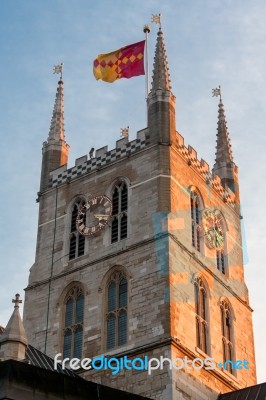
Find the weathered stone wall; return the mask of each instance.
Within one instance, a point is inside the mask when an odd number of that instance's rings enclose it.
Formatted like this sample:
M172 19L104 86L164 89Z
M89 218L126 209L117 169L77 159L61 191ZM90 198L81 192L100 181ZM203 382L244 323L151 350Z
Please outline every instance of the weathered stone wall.
M184 147L178 133L171 146L163 144L152 144L131 154L115 159L107 165L103 163L93 170L85 171L76 176L71 171L71 179L45 191L40 199L40 209L36 259L31 271L25 300L24 322L30 344L44 351L48 302L49 282L51 275L47 353L52 357L62 350L62 338L64 307L63 302L67 290L74 281L83 285L85 297L84 334L84 357L93 357L101 354L118 356L123 354L136 357L144 356L204 357L196 348L195 305L193 277L203 275L209 289L209 344L210 354L217 362L222 360L221 325L219 303L220 297L228 297L234 311L234 333L236 359L247 359L250 363L250 371L239 371L236 377L217 368L214 372L204 370L190 373L186 370L170 372L167 368L155 371L149 378L146 371L124 371L114 378L109 371L88 371L83 374L88 378L102 383L156 399L192 399L215 399L218 392L224 392L255 383L254 352L251 313L248 303L248 294L244 281L240 224L240 219L232 192L226 192L217 178L211 179L207 163L197 160L195 151ZM75 198L102 195L110 196L112 186L118 177L125 177L129 185L128 238L117 243L111 244L109 227L93 238L86 238L85 254L76 259L68 261L69 233L71 206ZM189 190L192 185L199 190L205 207L215 207L221 210L226 221L228 257L226 275L216 269L215 251L207 247L202 236L202 248L200 253L191 245L191 223ZM128 330L128 343L107 353L105 328L106 282L109 273L116 268L123 268L129 281ZM62 178L56 171L52 173L55 181ZM80 160L77 165L83 165L86 160ZM53 239L54 243L53 264L52 259Z

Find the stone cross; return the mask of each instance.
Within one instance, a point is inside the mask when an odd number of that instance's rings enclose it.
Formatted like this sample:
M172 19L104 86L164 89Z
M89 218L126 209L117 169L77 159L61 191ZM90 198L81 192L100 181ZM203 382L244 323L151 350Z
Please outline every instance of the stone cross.
M12 299L12 303L16 303L15 304L14 308L19 308L19 304L22 303L22 300L19 300L20 296L20 294L16 294L15 297L15 299Z

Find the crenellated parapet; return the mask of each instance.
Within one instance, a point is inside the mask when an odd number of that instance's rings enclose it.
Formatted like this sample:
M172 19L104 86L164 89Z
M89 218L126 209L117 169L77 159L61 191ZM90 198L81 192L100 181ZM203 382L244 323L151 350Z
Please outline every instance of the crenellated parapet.
M49 187L55 187L87 173L95 170L116 161L129 156L145 148L149 145L149 131L147 128L137 132L137 138L129 142L127 137L121 139L116 141L116 147L108 152L108 145L96 150L94 154L89 160L87 154L75 160L75 166L68 169L66 164L50 173L50 178Z
M222 185L221 178L217 175L212 175L209 165L204 159L198 159L197 152L191 145L185 146L183 136L178 132L176 132L176 137L175 146L184 159L187 161L188 165L195 169L203 178L205 180L206 184L214 188L222 198L225 203L231 204L235 204L235 194L228 187L226 188Z

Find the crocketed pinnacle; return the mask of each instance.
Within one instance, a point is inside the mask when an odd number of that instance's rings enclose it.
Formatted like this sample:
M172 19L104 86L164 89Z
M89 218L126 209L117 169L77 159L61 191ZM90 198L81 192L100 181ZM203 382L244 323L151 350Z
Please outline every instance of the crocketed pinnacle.
M160 27L157 36L157 40L154 60L154 64L151 93L155 93L159 89L171 91L171 88L167 57L165 47L163 33Z
M217 132L218 130L217 136L216 153L215 164L226 163L232 163L233 161L233 156L230 142L229 133L226 122L224 107L224 106L221 99L219 104L218 119L218 125Z
M63 85L63 81L60 79L58 83L57 91L55 101L53 113L50 128L49 134L48 141L54 141L56 142L65 141L64 117L64 98Z
M24 327L19 311L19 303L22 301L19 301L19 296L17 293L16 297L16 301L13 300L14 304L15 302L14 310L5 329L0 338L0 343L9 342L18 342L22 343L26 345L28 344L28 342L26 334Z

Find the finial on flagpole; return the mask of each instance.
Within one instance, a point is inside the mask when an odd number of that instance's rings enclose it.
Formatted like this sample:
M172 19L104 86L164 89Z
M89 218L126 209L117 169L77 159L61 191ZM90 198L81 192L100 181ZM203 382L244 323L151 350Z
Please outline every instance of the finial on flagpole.
M64 65L62 62L61 64L55 65L54 64L53 70L53 74L59 74L60 72L60 80L62 80L63 65Z
M159 24L159 28L161 31L161 13L157 14L152 14L151 22L158 24L157 23Z
M222 101L221 94L221 87L219 84L218 88L212 89L212 97L216 97L220 96L220 102Z
M147 25L144 25L143 30L144 33L147 34L145 33L150 33L151 29L149 25L145 24Z

